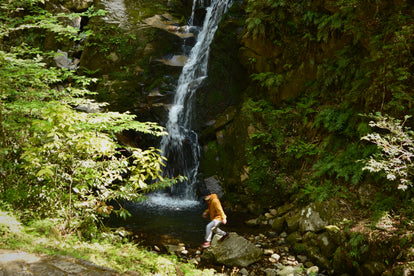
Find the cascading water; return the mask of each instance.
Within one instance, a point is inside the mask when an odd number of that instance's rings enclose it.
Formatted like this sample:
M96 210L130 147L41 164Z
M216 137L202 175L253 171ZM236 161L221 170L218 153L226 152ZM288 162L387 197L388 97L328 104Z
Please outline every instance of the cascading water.
M145 233L149 236L164 237L174 237L193 244L199 244L204 234L204 220L201 215L203 206L196 198L196 178L198 171L200 150L197 135L191 128L191 121L193 114L193 107L192 103L194 94L207 76L207 65L209 54L209 49L219 22L227 9L231 4L233 0L194 0L193 17L197 7L205 7L211 1L210 7L206 8L206 13L203 25L200 30L196 26L189 27L197 33L197 40L190 52L188 61L184 66L178 81L176 92L172 106L169 112L169 116L166 128L169 134L162 139L160 146L164 156L168 159L164 173L170 177L181 175L187 176L189 180L172 187L171 193L156 193L149 196L149 201L143 204L127 203L125 207L131 212L132 216L128 220L112 221L113 227L122 226L134 232ZM188 21L192 25L193 19Z
M169 135L163 137L160 147L163 154L168 160L164 172L165 176L172 177L180 175L186 176L189 179L172 187L170 195L174 198L178 198L184 200L196 200L196 178L198 171L200 150L197 135L191 128L191 123L193 115L193 96L204 80L207 76L207 70L210 45L213 39L219 23L223 15L231 4L232 0L212 0L210 6L206 8L206 14L202 28L197 37L197 41L190 53L188 61L184 66L179 79L172 107L170 109L166 129ZM194 0L192 12L194 17L195 5L199 4L200 0Z

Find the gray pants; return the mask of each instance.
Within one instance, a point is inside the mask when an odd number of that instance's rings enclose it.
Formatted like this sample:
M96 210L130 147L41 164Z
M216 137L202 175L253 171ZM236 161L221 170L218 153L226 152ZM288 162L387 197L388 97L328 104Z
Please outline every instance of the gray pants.
M212 220L211 222L207 224L206 229L206 234L205 239L207 242L211 242L213 234L213 232L222 236L223 236L227 233L217 227L222 223L222 221L216 220Z

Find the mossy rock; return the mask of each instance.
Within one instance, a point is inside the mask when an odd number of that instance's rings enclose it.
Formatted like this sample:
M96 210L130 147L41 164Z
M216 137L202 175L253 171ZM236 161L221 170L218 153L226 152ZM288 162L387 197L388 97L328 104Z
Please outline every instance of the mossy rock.
M331 269L332 267L332 266L328 258L321 254L319 248L310 246L307 246L306 249L306 255L317 265L322 268L327 269Z
M287 236L286 241L290 244L295 244L302 241L302 235L297 231L292 233Z
M304 254L306 251L306 246L307 248L306 244L302 243L295 243L293 246L293 251L297 254Z
M291 233L297 231L299 228L299 222L301 218L300 213L297 213L292 216L291 216L288 214L284 216L287 224L287 229L288 233Z
M282 233L286 223L285 222L285 218L283 217L278 217L273 220L272 229L278 234Z
M336 273L350 273L352 276L355 270L353 264L346 254L343 248L342 247L338 247L335 252L333 258L332 263L332 267Z
M322 233L317 235L316 235L315 239L317 244L320 249L322 255L330 259L335 251L338 245L331 239L329 234L325 232Z

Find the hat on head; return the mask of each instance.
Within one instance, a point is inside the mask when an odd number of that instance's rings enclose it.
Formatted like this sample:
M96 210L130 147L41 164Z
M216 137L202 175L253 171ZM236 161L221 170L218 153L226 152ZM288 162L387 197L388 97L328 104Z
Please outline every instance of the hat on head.
M201 192L202 197L205 197L212 194L211 193L208 189L203 189Z

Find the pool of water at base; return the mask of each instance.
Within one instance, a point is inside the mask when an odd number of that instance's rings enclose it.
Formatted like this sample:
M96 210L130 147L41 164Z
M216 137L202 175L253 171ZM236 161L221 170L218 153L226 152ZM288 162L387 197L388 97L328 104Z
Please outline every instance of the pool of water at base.
M208 207L202 200L195 202L186 206L176 205L162 205L143 203L126 203L125 207L132 215L125 220L117 217L111 217L106 224L110 227L115 228L122 227L126 230L132 232L136 238L138 242L145 246L184 243L186 246L194 248L199 246L204 240L205 232L205 227L210 220L202 217L203 211ZM238 234L255 233L261 230L247 226L244 222L249 219L249 215L244 213L226 211L228 218L228 223L219 227L225 231L234 232Z

